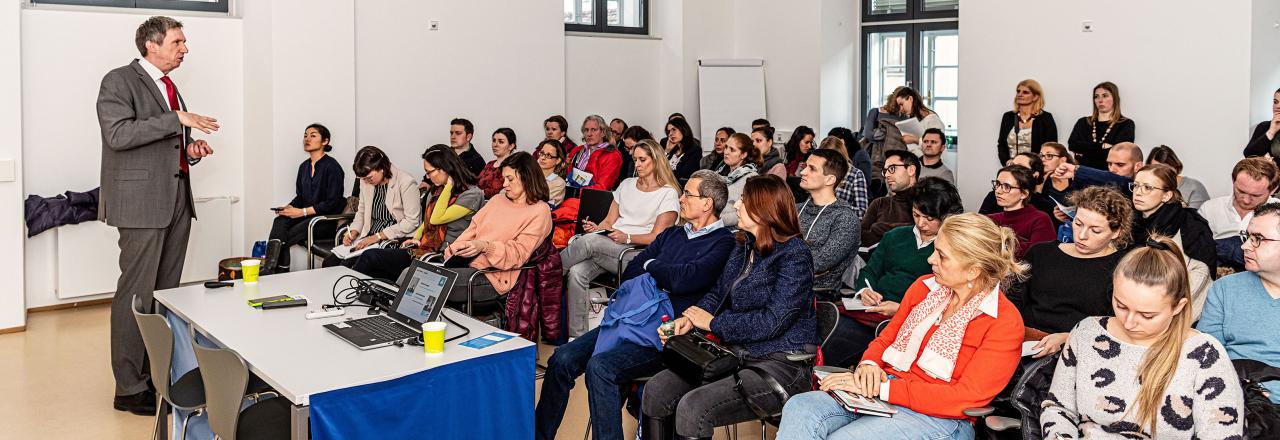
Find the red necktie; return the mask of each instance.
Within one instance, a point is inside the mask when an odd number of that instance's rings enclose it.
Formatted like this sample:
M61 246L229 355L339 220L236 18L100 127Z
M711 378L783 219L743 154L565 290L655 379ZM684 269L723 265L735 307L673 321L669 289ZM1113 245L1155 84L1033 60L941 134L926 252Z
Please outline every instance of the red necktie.
M168 101L170 110L175 111L180 110L180 106L177 98L176 87L167 75L161 77L161 81L165 84ZM180 152L179 156L180 164L180 170L183 172L189 172L189 167L186 155L186 149L179 147ZM185 139L181 143L185 143Z

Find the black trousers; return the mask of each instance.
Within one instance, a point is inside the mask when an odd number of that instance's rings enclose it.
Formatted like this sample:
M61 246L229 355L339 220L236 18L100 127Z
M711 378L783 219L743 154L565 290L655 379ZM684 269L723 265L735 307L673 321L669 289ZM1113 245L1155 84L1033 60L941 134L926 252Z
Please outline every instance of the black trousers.
M269 234L269 239L279 239L282 243L277 266L287 268L290 264L290 256L289 251L292 246L297 245L306 246L308 224L314 216L291 218L283 216L276 216ZM326 221L317 225L314 233L317 240L331 240L335 232L336 222Z
M394 282L398 282L401 273L410 266L412 259L407 249L390 248L388 249L370 249L355 258L355 264L351 267L356 271L373 278L378 278Z
M691 384L670 370L664 370L651 378L645 387L643 394L643 412L646 417L673 418L676 434L688 437L712 437L715 426L723 426L758 419L734 387L735 379L732 375L705 385ZM775 353L763 358L748 358L748 362L763 369L791 395L811 390L809 364L787 361L784 353ZM744 389L753 402L769 412L780 412L785 402L778 397L754 371L744 370L739 373L742 378Z

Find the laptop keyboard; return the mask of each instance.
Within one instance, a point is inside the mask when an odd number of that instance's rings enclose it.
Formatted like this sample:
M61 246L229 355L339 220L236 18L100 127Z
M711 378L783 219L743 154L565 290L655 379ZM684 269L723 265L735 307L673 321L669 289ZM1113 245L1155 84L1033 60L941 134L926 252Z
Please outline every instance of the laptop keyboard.
M406 339L416 337L418 333L392 321L383 317L376 319L364 319L352 321L348 323L354 327L367 332L377 337L387 341L392 341Z

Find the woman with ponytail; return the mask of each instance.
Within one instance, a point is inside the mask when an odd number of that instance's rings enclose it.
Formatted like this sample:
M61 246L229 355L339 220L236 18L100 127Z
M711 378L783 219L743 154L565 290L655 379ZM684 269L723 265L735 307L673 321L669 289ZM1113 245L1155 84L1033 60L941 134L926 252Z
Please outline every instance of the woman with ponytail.
M840 439L931 438L972 439L975 435L970 418L963 413L964 409L985 406L1006 386L1018 365L1023 337L1023 322L1016 307L1002 294L1001 283L1021 277L1026 268L1013 257L1019 242L1013 230L999 226L981 214L970 213L951 216L942 222L929 262L934 273L920 277L908 290L897 313L879 336L870 344L853 372L831 374L820 380L820 390L795 396L785 404L778 439ZM895 406L897 413L890 417L861 416L845 409L828 393L835 390L881 399Z
M1108 437L1178 439L1242 439L1244 408L1242 392L1233 366L1221 344L1211 336L1193 330L1189 275L1179 246L1169 237L1151 236L1143 246L1125 255L1114 272L1112 306L1116 317L1092 317L1084 319L1072 331L1056 367L1048 399L1042 404L1041 425L1045 439Z

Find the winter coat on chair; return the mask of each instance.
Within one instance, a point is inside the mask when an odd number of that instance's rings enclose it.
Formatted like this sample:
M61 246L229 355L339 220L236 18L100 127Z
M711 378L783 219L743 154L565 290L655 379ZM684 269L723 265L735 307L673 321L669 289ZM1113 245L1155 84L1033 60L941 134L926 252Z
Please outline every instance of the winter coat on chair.
M535 264L537 269L522 271L513 289L509 291L506 304L507 330L517 333L527 340L536 341L540 330L543 340L554 340L560 338L561 320L562 267L558 252L551 240L544 240L528 261Z

